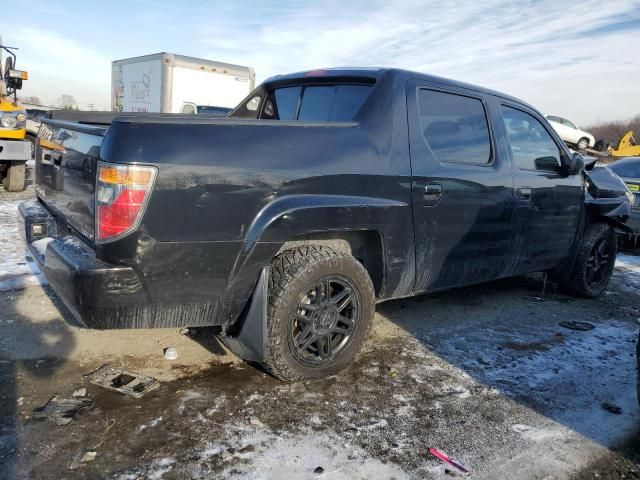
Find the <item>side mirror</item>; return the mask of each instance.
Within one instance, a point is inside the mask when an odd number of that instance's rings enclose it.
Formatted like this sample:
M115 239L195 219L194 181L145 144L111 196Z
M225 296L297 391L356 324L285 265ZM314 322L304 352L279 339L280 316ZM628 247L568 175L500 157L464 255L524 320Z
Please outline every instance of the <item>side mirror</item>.
M568 175L575 175L581 172L585 165L583 156L579 152L574 152L571 157L570 161L567 167L566 171Z

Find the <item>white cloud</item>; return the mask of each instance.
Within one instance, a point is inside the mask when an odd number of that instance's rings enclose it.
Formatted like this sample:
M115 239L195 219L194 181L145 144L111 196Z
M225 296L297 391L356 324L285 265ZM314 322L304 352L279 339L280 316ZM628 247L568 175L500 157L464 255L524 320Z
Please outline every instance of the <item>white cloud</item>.
M449 77L497 89L521 97L543 110L571 117L579 122L588 123L598 119L620 119L640 113L640 91L637 87L639 67L637 61L621 62L621 55L630 55L640 42L640 3L636 1L609 0L604 8L601 1L559 2L552 0L514 2L503 0L489 0L482 2L388 2L380 6L370 3L358 10L346 2L315 3L297 11L284 11L264 19L264 24L252 30L233 23L199 29L202 40L209 45L209 56L233 53L235 62L255 66L258 77L310 68L340 66L395 66ZM613 23L636 18L636 30L612 30L606 34L595 31ZM242 41L229 40L244 37Z
M22 95L38 95L44 103L53 105L59 96L66 93L73 95L80 104L92 103L106 107L111 103L109 98L111 69L110 60L101 54L98 46L91 48L80 45L66 36L56 32L26 27L17 27L13 33L12 37L19 39L18 65L29 72L29 80L23 86Z
M82 103L109 104L110 60L164 50L254 67L259 81L271 75L321 67L348 66L394 66L440 75L496 89L524 99L545 112L566 116L584 125L599 120L623 119L640 113L640 90L637 86L640 69L636 56L640 42L640 0L586 0L567 2L552 0L498 0L445 2L432 0L367 1L319 0L315 2L224 3L193 5L150 3L154 8L127 24L127 19L102 24L113 25L113 30L100 31L96 38L126 39L117 49L110 44L82 43L74 39L74 27L57 32L53 25L44 30L24 26L13 31L11 37L20 41L20 62L32 74L23 94L41 96L53 102L62 93L71 93Z

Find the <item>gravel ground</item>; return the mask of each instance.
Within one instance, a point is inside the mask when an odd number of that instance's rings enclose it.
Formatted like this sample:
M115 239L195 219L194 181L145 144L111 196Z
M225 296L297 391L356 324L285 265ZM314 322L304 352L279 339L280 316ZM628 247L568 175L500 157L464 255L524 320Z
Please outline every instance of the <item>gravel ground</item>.
M450 478L458 474L426 452L430 446L440 449L470 469L472 479L640 478L640 414L636 397L635 343L640 315L640 258L628 252L621 256L608 292L597 300L578 300L546 288L538 275L378 305L374 332L358 362L340 375L316 382L282 383L229 355L208 328L184 336L175 330L91 331L77 326L30 264L15 233L15 196L0 192L0 239L3 244L0 278L0 478L82 478L147 479L198 478L269 479L292 478L361 479ZM159 377L161 387L138 400L83 383L81 376L106 363ZM33 417L33 409L43 405L54 394L67 397L84 385L95 405L64 426ZM558 325L567 319L588 322L595 327L589 331L574 331ZM177 347L179 358L171 362L164 360L163 348ZM620 408L618 415L602 408L603 402ZM79 461L88 452L96 452L95 460Z

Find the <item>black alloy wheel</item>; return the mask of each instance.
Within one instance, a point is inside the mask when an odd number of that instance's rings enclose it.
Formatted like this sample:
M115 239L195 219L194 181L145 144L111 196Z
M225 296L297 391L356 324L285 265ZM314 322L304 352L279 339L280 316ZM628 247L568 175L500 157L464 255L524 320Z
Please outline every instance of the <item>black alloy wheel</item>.
M289 344L293 354L303 365L315 366L333 362L345 349L349 344L360 322L361 310L357 290L347 278L336 276L329 276L323 278L300 296L295 314L292 317L292 324L289 330Z
M587 258L585 276L586 274L586 280L589 286L594 289L598 289L602 288L604 282L608 282L611 260L609 238L608 236L603 236L596 241L591 250Z

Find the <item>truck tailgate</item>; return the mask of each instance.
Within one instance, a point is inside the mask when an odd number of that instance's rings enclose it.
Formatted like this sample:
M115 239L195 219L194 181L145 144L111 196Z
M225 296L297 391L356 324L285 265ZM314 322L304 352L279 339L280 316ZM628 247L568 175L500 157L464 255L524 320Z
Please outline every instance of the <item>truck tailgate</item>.
M58 216L90 241L94 241L95 219L95 177L100 148L107 126L86 125L73 122L49 119L43 123L38 134L38 144L36 148L36 191L39 198Z

